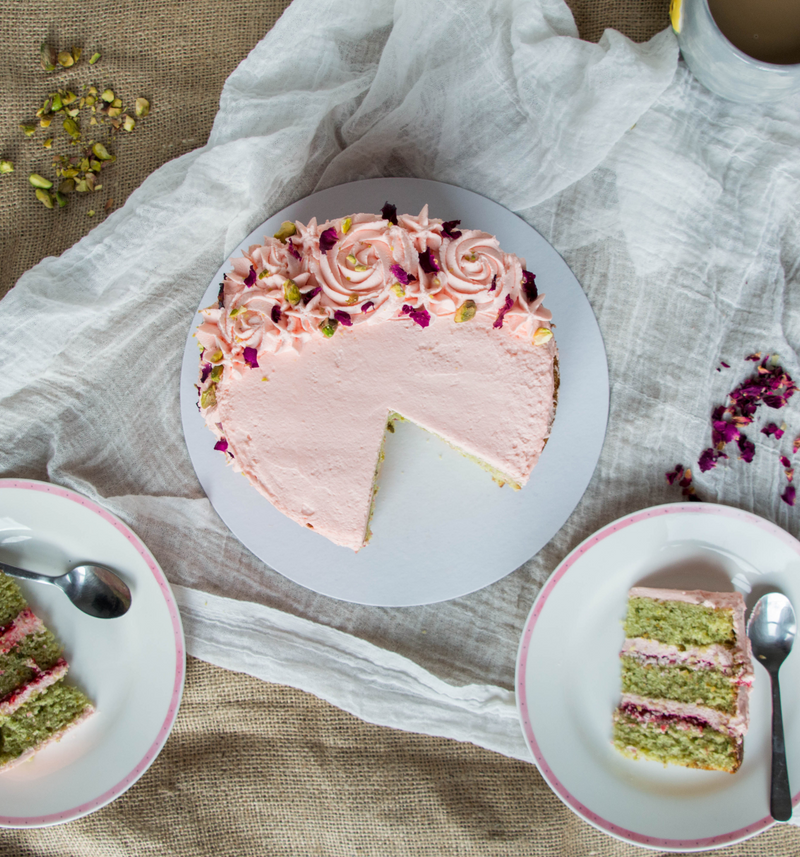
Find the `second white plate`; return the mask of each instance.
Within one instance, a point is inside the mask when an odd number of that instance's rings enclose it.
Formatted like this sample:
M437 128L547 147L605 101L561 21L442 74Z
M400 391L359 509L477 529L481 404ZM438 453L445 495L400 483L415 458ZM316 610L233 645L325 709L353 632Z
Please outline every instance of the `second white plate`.
M769 674L758 664L751 701L751 725L744 744L744 761L737 774L693 770L623 757L611 745L612 716L620 697L620 652L629 587L636 585L743 592L749 609L765 591L781 591L800 607L800 542L775 525L755 515L734 508L704 503L683 503L645 509L606 526L577 547L557 568L538 596L524 628L517 661L517 698L523 731L540 771L558 796L580 816L611 835L653 849L687 852L722 847L752 836L774 823L769 814L771 708ZM800 801L800 651L795 651L781 667L781 686L790 782L795 792L794 806Z
M580 500L595 469L605 437L609 396L607 361L598 325L584 292L563 259L539 233L507 209L479 195L451 185L416 179L371 179L318 192L274 215L245 238L233 256L276 231L284 220L324 220L356 212L378 212L388 200L401 212L417 213L428 203L431 217L461 220L463 227L483 229L497 235L503 249L525 258L556 324L561 379L557 413L551 437L529 483L520 492L498 488L489 475L436 438L405 422L388 439L369 544L356 554L287 519L225 463L225 457L213 449L214 442L197 409L198 348L193 334L202 317L196 314L188 333L181 375L181 410L185 437L196 473L214 508L240 541L272 568L308 589L346 601L383 606L409 606L448 600L476 591L506 576L539 551L556 534ZM217 273L199 303L200 308L215 303L222 275L230 269L227 260Z

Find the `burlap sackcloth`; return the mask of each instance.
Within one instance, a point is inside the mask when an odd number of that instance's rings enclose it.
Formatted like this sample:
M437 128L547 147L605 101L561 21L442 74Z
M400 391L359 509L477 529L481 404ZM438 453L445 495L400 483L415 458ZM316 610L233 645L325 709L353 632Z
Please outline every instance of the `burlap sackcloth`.
M191 659L186 697L174 734L150 772L123 798L87 819L47 831L3 832L0 848L6 854L228 853L413 854L467 853L624 854L640 851L599 834L563 808L531 766L466 745L370 727L310 696L222 671ZM275 20L283 4L193 5L174 4L154 10L143 4L45 5L13 3L3 63L4 91L11 94L2 125L3 156L14 159L22 176L35 169L38 157L16 129L46 88L36 67L38 43L46 32L53 42L102 49L105 61L86 78L113 87L127 100L143 94L152 100L153 112L129 137L119 140L118 161L108 176L94 219L87 218L88 202L63 212L45 212L22 181L0 185L4 290L39 259L69 247L103 215L108 199L115 210L152 169L205 143L224 79ZM641 43L666 25L666 4L588 4L571 4L582 36L596 41L606 26L613 26ZM721 854L795 854L800 849L796 832L781 827ZM17 461L3 466L3 474L47 478L47 471L29 461L21 470ZM674 499L659 489L617 505L624 511L659 499ZM461 665L451 677L462 682L483 678L483 667ZM543 570L579 538L573 531L542 561ZM555 211L544 204L532 222L552 240L558 236L542 226ZM520 616L527 611L537 580L518 593ZM600 275L594 266L578 274L583 282ZM706 390L694 411L704 417ZM434 653L427 665L435 669L442 662ZM372 643L391 643L373 632ZM503 637L514 639L513 621ZM684 75L679 85L694 86Z

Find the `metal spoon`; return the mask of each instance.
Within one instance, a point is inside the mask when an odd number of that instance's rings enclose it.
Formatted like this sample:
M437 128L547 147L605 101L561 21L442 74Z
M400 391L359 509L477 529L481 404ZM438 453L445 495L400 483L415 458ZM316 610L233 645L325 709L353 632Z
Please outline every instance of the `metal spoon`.
M785 750L778 672L781 665L791 650L797 629L795 614L790 600L780 593L774 592L762 596L754 606L747 624L747 634L751 641L754 655L770 675L772 692L772 755L770 809L772 817L778 821L789 821L792 815L792 805Z
M91 564L78 565L63 575L54 577L25 570L0 562L0 571L12 577L51 584L61 588L73 604L85 613L96 618L107 619L119 617L126 613L131 604L131 594L127 585L113 572L102 566Z

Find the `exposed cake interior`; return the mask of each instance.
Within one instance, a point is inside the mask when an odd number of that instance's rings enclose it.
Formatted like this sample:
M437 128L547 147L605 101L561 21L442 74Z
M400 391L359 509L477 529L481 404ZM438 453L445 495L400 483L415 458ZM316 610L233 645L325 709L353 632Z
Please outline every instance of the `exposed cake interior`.
M29 758L49 744L60 739L64 734L87 718L95 710L83 691L64 682L69 665L61 655L61 647L54 636L28 606L18 585L6 575L0 574L0 684L0 771L11 767Z
M644 757L668 764L735 773L742 761L743 739L749 723L748 703L753 676L749 641L745 632L744 601L740 593L716 593L698 590L685 591L636 587L630 591L625 626L626 638L620 654L622 697L613 720L613 743L619 751L632 758Z

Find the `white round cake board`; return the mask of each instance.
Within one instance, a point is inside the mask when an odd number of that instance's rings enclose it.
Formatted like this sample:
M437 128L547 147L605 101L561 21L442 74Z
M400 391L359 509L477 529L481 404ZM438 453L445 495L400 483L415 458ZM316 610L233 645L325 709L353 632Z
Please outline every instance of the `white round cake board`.
M548 543L578 504L592 476L603 445L608 414L609 388L606 354L597 322L582 288L560 255L538 232L504 207L475 193L454 186L421 179L391 178L359 181L317 192L275 214L245 238L232 256L274 234L284 220L322 221L357 212L379 212L387 200L401 213L418 213L426 203L431 217L461 221L462 228L476 228L496 235L503 249L524 258L553 317L559 353L560 389L552 434L528 484L520 491L499 487L485 471L436 438L410 423L400 423L387 439L369 544L357 553L337 545L286 517L227 465L197 407L199 352L194 333L203 318L197 313L189 328L181 373L181 411L186 442L196 473L214 508L236 537L270 567L310 590L345 601L378 606L411 606L448 600L482 589L511 573ZM199 309L216 303L222 275L231 269L226 258L199 302Z

